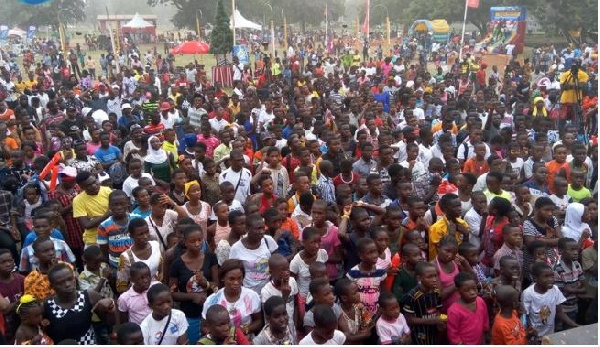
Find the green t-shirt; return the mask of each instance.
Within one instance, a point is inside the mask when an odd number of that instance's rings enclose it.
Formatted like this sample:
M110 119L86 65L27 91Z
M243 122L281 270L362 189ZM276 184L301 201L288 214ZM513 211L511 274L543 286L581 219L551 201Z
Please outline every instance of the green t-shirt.
M574 203L575 202L579 202L584 199L590 197L592 197L591 193L588 188L582 186L580 190L575 190L571 187L570 183L568 186L567 195L571 196Z

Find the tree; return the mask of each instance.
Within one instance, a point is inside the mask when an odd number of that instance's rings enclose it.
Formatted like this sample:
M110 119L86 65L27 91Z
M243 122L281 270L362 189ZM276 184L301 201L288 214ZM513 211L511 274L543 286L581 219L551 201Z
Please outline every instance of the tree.
M571 2L566 0L530 0L526 2L531 12L545 29L547 31L561 34L569 40L573 39L569 32L580 30L582 38L587 37L596 43L598 38L596 22L598 22L598 4L597 0L583 0L575 2Z
M177 11L171 21L177 28L195 28L196 18L199 9L202 13L203 23L212 18L215 18L216 12L216 7L214 6L214 2L210 1L190 0L147 0L148 5L153 7L161 5L170 5L175 7ZM197 16L201 16L199 12Z
M230 28L229 18L225 11L222 0L218 0L215 20L213 24L214 26L211 34L210 53L215 54L226 54L233 51L233 34Z
M28 5L15 1L8 6L4 6L2 11L0 11L0 23L8 23L12 25L34 25L38 26L49 25L56 29L58 27L59 19L66 24L72 24L85 20L86 16L85 10L86 4L84 0L56 0L40 5Z

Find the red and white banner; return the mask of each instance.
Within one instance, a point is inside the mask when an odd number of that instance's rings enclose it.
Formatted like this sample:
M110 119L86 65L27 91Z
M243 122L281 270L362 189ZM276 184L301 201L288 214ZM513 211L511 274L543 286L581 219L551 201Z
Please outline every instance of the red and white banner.
M370 30L369 31L370 25L370 0L366 0L366 14L362 29L362 32L366 34L368 34Z
M480 2L479 0L467 0L467 6L471 8L479 8Z

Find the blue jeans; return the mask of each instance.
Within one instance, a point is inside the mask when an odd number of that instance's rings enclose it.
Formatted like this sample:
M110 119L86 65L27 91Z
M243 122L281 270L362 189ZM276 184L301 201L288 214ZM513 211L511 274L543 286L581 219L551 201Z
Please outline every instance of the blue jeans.
M189 342L190 345L195 345L198 340L200 339L201 335L201 322L199 318L190 318L186 317L189 326L186 332Z

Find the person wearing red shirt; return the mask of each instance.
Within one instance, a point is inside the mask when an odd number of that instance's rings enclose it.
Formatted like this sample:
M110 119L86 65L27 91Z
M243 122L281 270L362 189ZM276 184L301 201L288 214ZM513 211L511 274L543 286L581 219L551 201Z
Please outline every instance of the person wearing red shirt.
M485 69L487 68L487 64L483 63L481 63L480 68L477 72L476 74L477 90L482 90L486 88L487 79L487 75Z

